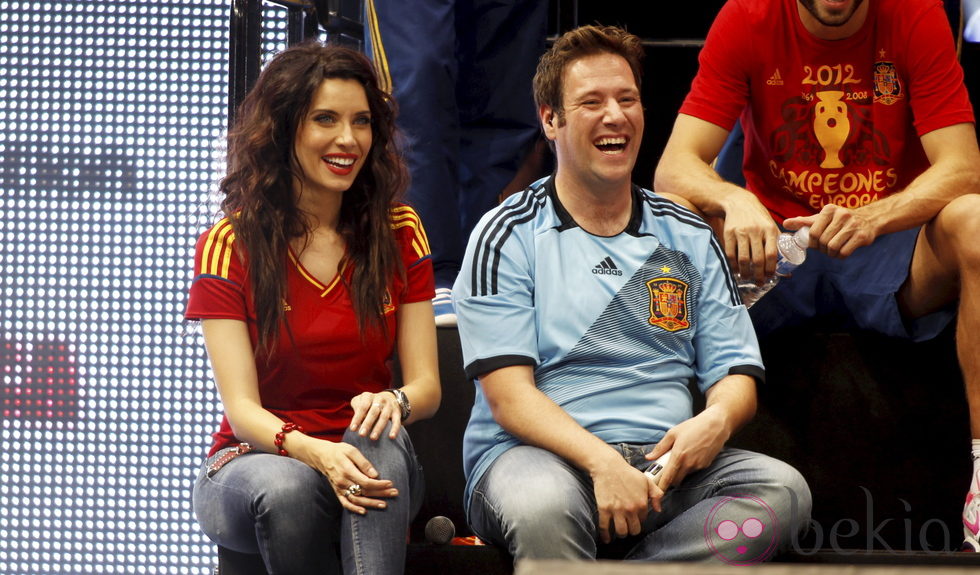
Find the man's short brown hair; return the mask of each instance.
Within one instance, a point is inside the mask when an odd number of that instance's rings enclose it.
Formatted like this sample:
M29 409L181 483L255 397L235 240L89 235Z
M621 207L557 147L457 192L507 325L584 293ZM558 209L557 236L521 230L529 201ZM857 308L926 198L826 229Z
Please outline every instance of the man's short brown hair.
M632 70L636 86L640 88L642 73L642 61L645 54L641 40L636 36L618 27L589 25L570 30L557 39L553 45L540 59L533 81L533 89L535 102L538 107L549 106L561 122L563 115L563 75L568 66L576 60L589 56L607 53L623 56Z

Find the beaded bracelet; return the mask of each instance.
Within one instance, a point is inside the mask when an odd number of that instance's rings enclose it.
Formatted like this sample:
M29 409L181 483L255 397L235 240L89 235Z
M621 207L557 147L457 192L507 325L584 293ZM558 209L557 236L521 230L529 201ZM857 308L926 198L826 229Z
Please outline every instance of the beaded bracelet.
M288 451L283 446L285 435L292 431L303 431L302 427L292 422L284 423L280 432L276 433L274 442L278 450L278 454L282 456L289 456Z

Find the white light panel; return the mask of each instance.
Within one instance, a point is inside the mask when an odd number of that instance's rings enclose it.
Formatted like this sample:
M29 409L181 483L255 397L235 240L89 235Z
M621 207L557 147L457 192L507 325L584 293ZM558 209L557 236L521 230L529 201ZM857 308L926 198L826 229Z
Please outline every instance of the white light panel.
M183 326L182 315L191 274L194 239L210 222L214 212L215 150L227 124L229 2L225 0L0 1L0 441L0 573L7 575L84 574L207 574L217 562L213 545L202 535L193 516L190 498L193 481L221 411L199 337ZM286 18L275 18L281 8L269 7L262 51L268 54L283 48Z

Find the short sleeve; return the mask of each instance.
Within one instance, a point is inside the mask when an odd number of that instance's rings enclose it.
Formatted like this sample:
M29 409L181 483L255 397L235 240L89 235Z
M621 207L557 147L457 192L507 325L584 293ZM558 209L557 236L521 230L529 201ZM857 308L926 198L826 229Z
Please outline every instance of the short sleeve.
M745 28L749 20L740 3L727 1L714 20L699 56L699 69L692 83L691 89L681 106L680 112L717 125L727 130L731 130L744 109L749 97L749 74L745 67L753 59L746 56L754 54L749 35Z
M527 215L519 204L505 206L487 214L473 232L453 292L466 375L473 378L500 368L516 365L535 365L539 362L534 297L534 249L533 234L522 223ZM533 195L527 193L526 198L533 201Z
M946 14L939 2L926 7L923 14L914 21L911 33L907 35L909 44L907 50L910 69L908 76L910 100L917 134L921 136L934 130L960 123L974 123L974 115L965 84L963 70L956 55L954 43ZM897 17L907 17L904 13Z
M430 247L423 225L417 213L411 207L404 205L396 205L391 212L391 224L406 272L406 284L402 301L408 303L430 300L434 297L434 283L433 266Z
M229 220L224 218L199 237L196 245L194 265L194 276L190 291L185 317L190 320L209 319L236 319L245 321L248 315L246 298L244 286L246 282L244 267L235 248L235 235Z
M705 391L727 375L739 374L753 376L760 382L764 382L764 368L756 335L746 308L739 301L735 284L720 246L716 240L710 239L704 258L702 288L698 305L698 330L694 337L697 376L700 390Z

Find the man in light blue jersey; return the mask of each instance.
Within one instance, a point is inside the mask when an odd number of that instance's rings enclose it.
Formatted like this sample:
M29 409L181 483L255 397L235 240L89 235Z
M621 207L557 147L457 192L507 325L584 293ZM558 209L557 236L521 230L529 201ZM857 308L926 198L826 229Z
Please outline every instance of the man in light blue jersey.
M454 291L466 372L476 380L476 399L464 440L467 514L473 530L483 539L505 547L517 558L595 559L599 546L628 537L628 560L711 560L743 565L765 560L788 545L810 518L810 492L797 470L768 456L724 447L729 437L755 414L755 384L765 376L754 332L720 247L707 224L686 209L630 182L645 123L639 89L643 48L638 38L618 28L586 26L562 35L539 63L533 86L542 126L556 153L556 172L488 213L474 230ZM706 396L706 408L695 416L689 386L693 382ZM658 474L643 471L668 452L669 457Z

